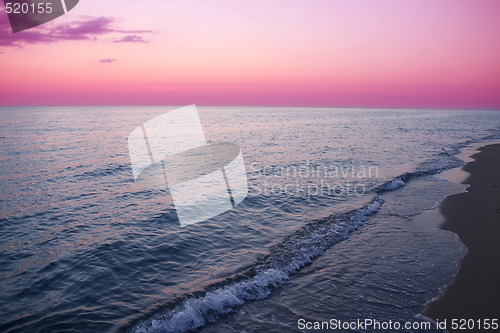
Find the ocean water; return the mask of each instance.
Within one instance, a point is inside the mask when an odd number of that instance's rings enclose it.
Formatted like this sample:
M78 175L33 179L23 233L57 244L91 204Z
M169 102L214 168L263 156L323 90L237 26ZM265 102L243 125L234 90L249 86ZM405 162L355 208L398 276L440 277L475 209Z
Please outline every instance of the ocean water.
M500 112L474 111L392 110L249 107L197 107L207 142L227 141L239 145L245 162L249 189L248 197L235 208L207 221L181 228L168 188L144 189L134 182L128 153L127 138L134 127L175 107L1 107L0 121L0 331L5 332L183 332L190 331L219 332L298 331L298 319L313 321L372 319L400 321L427 320L419 315L427 302L438 296L452 280L466 251L455 234L439 230L440 216L436 206L445 196L463 191L465 187L434 176L464 163L457 156L462 148L474 143L500 139Z

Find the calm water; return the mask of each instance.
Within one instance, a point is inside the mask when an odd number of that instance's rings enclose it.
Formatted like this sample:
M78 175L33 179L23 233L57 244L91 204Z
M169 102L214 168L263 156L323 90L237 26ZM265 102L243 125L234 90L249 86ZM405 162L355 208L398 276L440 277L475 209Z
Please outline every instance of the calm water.
M297 331L297 319L315 320L373 318L399 320L416 319L427 301L437 296L456 271L465 250L454 234L438 230L440 216L433 208L445 195L462 191L464 187L431 176L439 172L462 164L455 156L461 147L473 142L500 138L500 112L226 107L198 107L200 117L208 142L229 141L241 146L249 182L249 196L234 209L208 221L180 228L168 188L150 190L139 187L133 180L126 138L136 126L173 108L152 107L4 108L0 109L0 332L112 331L153 332L179 332L195 329L206 331Z

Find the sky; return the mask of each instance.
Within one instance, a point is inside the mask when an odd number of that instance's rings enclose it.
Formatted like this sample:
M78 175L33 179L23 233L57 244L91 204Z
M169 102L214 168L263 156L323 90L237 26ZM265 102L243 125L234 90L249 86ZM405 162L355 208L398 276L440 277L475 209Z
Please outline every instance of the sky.
M151 0L145 1L115 0L81 0L76 7L63 16L40 26L13 34L4 7L0 4L0 105L250 105L340 107L475 109L500 109L500 1L494 0L256 0Z

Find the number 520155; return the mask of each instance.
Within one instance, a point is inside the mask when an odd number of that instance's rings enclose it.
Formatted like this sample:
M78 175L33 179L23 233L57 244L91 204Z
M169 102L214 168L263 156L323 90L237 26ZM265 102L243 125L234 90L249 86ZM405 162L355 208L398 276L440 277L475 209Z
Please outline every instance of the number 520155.
M52 13L52 3L49 2L45 3L30 3L32 4L24 3L11 3L7 2L5 5L7 14L24 14L31 13L35 14L36 13L41 14L45 13L49 14Z

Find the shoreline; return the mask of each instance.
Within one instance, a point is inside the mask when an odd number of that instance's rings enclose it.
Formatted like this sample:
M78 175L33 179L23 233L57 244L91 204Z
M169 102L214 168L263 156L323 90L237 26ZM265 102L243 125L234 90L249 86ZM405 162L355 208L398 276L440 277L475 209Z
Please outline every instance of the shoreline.
M482 320L481 324L487 319L498 319L500 308L500 162L500 144L491 144L478 149L479 153L473 155L475 160L466 164L463 169L470 174L463 184L470 184L466 192L453 195L444 199L439 207L446 220L440 228L456 233L467 248L468 252L461 262L460 268L453 282L439 298L428 305L423 314L427 317L441 322L445 319L450 323L452 319L469 319ZM448 324L448 331L453 331Z

